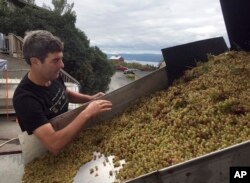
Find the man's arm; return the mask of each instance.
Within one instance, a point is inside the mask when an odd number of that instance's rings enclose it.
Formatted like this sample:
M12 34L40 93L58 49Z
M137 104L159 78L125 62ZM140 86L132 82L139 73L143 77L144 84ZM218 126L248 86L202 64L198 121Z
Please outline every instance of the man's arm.
M87 95L72 91L71 91L67 89L66 88L66 93L68 97L69 101L69 102L74 103L81 103L88 102L92 100L96 99L104 95L104 93L100 92L94 95Z
M36 137L37 136L44 146L51 152L56 155L79 134L82 129L82 128L87 121L93 116L105 111L111 110L112 105L110 101L104 100L97 100L90 103L85 110L84 110L69 124L64 128L58 131L55 131L50 123L45 124L37 128L33 133Z

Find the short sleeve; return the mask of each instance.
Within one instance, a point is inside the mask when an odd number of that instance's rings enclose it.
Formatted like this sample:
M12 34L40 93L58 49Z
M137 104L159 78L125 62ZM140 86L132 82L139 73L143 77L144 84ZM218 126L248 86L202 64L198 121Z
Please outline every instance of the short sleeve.
M45 115L41 103L31 96L24 96L16 100L14 100L13 103L16 113L19 124L22 130L23 131L27 131L28 134L31 135L35 129L45 124L49 121Z

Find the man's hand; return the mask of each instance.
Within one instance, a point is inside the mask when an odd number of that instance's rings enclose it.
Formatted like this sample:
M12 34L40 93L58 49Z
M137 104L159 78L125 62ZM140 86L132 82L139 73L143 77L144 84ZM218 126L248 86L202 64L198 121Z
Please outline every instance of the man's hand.
M100 113L106 111L111 110L112 106L112 102L105 100L94 100L87 106L85 110L84 110L69 124L64 128L60 130L56 131L55 131L50 123L47 123L39 127L33 132L35 136L37 136L46 148L51 152L56 155L79 134L81 130L84 125L91 117L95 116Z
M96 116L98 114L102 112L107 111L112 109L112 103L110 101L104 100L95 100L93 101L88 105L84 111L87 113L88 113L88 115L92 116Z
M72 91L71 91L67 89L66 88L67 97L68 95L69 102L74 103L83 103L88 102L92 100L94 100L104 95L106 95L102 92L98 92L97 94L93 95L87 95Z
M90 100L94 100L100 97L106 95L102 92L98 92L97 94L93 95L92 95Z

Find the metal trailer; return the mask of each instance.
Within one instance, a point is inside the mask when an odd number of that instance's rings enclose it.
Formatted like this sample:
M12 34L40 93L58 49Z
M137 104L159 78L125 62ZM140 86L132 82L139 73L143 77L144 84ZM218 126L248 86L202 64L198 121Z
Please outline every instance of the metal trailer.
M153 183L151 182L160 183L230 183L230 167L245 167L250 166L250 158L248 158L250 151L250 141L248 141L226 148L225 149L210 153L200 157L195 158L185 162L178 164L147 174L141 176L132 180L127 181L127 183Z
M250 158L247 157L250 153L250 140L242 143L214 152L190 160L182 163L178 164L159 170L146 174L134 179L127 181L129 183L149 183L153 182L162 183L202 183L200 182L209 183L228 183L230 178L229 172L231 167L236 166L250 166ZM92 119L87 125L88 127L99 124L99 123L112 118L113 116L122 112L127 106L131 104L139 97L148 95L154 92L168 87L167 76L165 70L167 68L163 68L129 84L102 97L104 99L111 100L113 103L113 110L103 114L97 118ZM39 156L45 152L44 148L41 146L37 146L38 142L30 137L22 136L20 139L22 149L28 149L33 148L33 154L23 151L23 156L25 157L26 163L30 161L37 156ZM53 119L52 123L55 129L61 129L66 125L81 111L88 105L86 104L76 109L63 114ZM33 143L37 144L31 146L29 146Z

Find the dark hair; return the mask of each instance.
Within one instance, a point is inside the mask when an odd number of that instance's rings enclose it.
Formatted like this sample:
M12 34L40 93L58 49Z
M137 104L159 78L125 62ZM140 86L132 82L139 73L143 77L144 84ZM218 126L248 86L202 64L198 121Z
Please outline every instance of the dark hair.
M63 43L62 42L59 38L55 36L51 33L47 31L43 30L35 30L37 31L32 31L26 32L26 35L24 39L23 46L23 54L26 61L29 65L31 65L30 58L34 57L38 58L41 62L44 62L44 60L46 57L48 53L58 52L63 51L64 47Z

